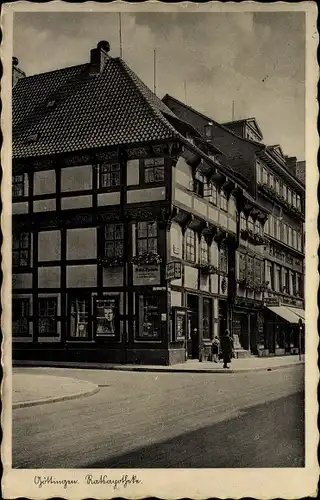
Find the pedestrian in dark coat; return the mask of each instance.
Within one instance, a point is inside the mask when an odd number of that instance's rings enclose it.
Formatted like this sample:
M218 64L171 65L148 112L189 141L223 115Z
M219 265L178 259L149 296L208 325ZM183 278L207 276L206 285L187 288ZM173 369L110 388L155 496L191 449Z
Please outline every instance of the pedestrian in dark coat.
M226 330L220 341L220 346L222 354L223 363L223 368L230 368L226 365L231 362L232 355L233 351L233 341L230 335L230 334L229 330Z

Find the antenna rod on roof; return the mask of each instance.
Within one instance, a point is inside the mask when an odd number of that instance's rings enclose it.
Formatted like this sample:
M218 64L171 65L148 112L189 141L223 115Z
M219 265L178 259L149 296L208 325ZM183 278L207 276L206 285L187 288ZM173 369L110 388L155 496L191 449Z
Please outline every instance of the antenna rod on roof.
M119 12L119 33L120 49L120 56L122 59L122 25L121 12Z
M236 120L235 119L235 102L233 99L232 104L232 121Z
M184 85L185 99L185 103L187 106L187 84L186 80L184 80Z
M153 73L154 88L153 91L154 89L154 94L156 94L156 49L154 49L154 56Z

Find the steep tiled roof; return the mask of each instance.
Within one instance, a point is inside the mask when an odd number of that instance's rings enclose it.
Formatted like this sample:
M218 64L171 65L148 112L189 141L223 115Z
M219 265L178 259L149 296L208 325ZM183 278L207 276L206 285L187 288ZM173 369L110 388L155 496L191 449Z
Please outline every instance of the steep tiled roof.
M97 75L90 75L90 66L87 64L36 75L19 80L13 91L13 158L23 158L55 154L94 148L137 143L147 141L171 139L180 135L167 118L177 118L141 81L120 58L109 58L102 73Z

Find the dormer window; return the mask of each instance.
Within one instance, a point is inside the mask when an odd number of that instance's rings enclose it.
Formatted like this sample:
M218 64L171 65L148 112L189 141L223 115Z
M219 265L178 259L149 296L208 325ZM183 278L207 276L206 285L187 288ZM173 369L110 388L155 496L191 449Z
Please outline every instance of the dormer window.
M33 135L28 136L27 141L29 143L35 143L39 140L40 136L40 134L38 133L34 133L36 134L31 134Z

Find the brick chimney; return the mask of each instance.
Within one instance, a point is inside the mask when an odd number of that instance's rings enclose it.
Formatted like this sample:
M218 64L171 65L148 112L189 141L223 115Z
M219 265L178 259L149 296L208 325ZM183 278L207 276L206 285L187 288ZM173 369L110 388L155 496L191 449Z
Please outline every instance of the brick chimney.
M106 63L109 58L108 52L110 51L110 46L109 42L105 41L101 41L97 44L97 48L92 49L90 55L90 75L98 75L102 73L105 67Z
M19 79L25 77L26 75L18 66L19 62L17 57L12 57L12 86L14 87Z

